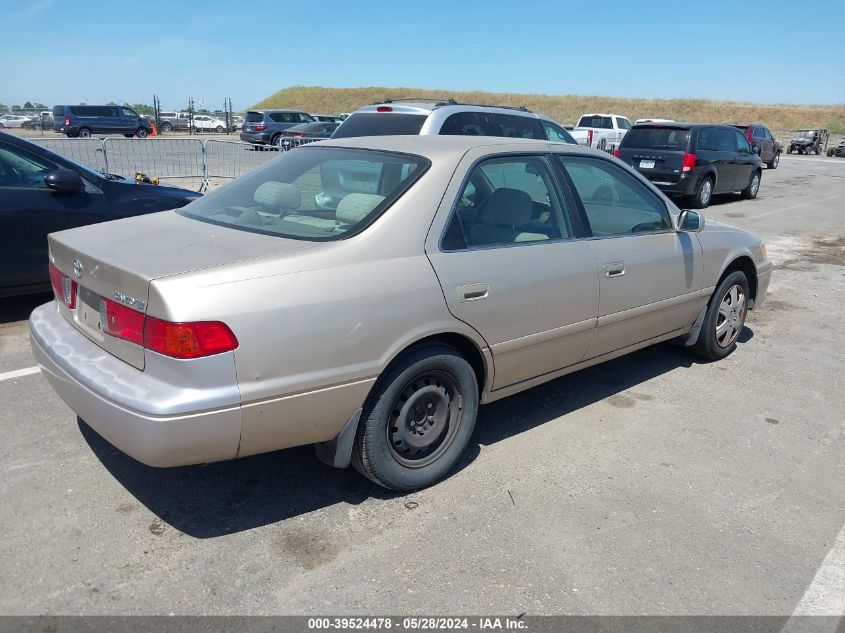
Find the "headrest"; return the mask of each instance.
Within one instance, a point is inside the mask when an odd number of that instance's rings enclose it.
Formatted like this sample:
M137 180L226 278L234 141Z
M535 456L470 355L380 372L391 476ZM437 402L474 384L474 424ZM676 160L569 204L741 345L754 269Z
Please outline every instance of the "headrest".
M274 211L289 210L297 210L301 205L301 197L299 189L295 186L291 184L274 181L269 181L260 185L256 190L254 194L254 201L258 204L266 208Z
M336 219L349 224L356 224L359 222L371 212L384 200L384 196L374 194L358 193L350 193L343 198L337 206L336 215Z
M500 188L495 190L488 200L483 211L483 220L489 224L519 227L530 221L533 209L533 204L530 196L525 191L507 188Z

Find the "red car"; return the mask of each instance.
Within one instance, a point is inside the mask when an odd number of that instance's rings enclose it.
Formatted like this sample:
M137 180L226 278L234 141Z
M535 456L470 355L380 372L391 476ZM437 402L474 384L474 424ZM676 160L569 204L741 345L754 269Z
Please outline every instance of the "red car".
M758 147L760 156L763 163L770 169L774 169L778 166L782 149L781 145L775 139L767 127L759 123L754 124L730 124L734 127L742 131L752 147Z

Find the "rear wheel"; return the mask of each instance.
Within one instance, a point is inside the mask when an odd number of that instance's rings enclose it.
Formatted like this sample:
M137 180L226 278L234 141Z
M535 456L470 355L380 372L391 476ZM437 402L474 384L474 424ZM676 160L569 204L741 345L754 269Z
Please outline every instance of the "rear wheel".
M787 154L791 154L793 150L792 146L791 145L787 147Z
M779 160L780 152L776 152L771 162L767 163L766 165L768 169L775 169L777 168L779 164Z
M142 139L147 137L148 135L148 130L145 128L138 128L136 131L136 135L137 137Z
M225 130L222 126L218 126L215 128L215 132L219 134L224 132Z
M706 360L716 360L726 357L735 349L738 337L744 326L746 316L749 293L748 281L744 273L736 271L728 275L719 285L710 300L698 339L691 350Z
M281 143L280 144L281 138L281 134L275 134L271 137L270 144L274 146L279 147Z
M755 171L750 180L746 188L741 191L741 197L744 199L753 199L757 196L759 189L761 179L761 175L759 171Z
M834 155L834 151L832 148L827 150L827 155L828 157L832 157Z
M83 127L81 128L80 128L77 135L81 138L90 138L91 136L91 131L89 128Z
M171 123L167 122L166 122L162 124L161 129L162 132L169 132L173 130L173 127Z
M713 179L708 175L707 177L703 178L696 189L692 202L692 207L698 209L704 209L709 205L712 197L713 187Z
M412 350L392 364L378 381L364 408L353 451L352 463L359 472L377 484L393 490L410 491L431 485L446 475L455 464L467 446L474 427L479 401L478 385L474 371L465 358L454 348L441 344L427 344Z

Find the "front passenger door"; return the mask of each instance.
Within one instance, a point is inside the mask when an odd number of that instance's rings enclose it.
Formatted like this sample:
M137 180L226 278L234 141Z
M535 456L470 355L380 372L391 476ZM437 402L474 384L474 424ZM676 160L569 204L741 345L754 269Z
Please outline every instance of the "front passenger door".
M588 241L599 268L599 304L596 337L588 352L588 358L598 357L635 344L673 333L679 334L689 328L695 318L702 284L702 265L701 248L696 236L675 231L664 202L636 177L609 160L593 157L561 155L560 159L572 186L577 193L592 238Z

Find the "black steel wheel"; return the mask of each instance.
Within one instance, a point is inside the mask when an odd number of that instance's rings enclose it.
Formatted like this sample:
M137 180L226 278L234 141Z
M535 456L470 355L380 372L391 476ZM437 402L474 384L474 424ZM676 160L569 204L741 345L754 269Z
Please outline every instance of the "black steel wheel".
M91 131L89 128L83 127L79 129L79 131L77 135L79 138L90 138L91 136Z
M364 407L353 450L352 463L359 472L377 484L393 490L410 491L431 485L448 473L466 448L474 427L479 401L479 390L475 373L466 359L455 348L439 343L431 343L414 348L393 362L378 381Z

